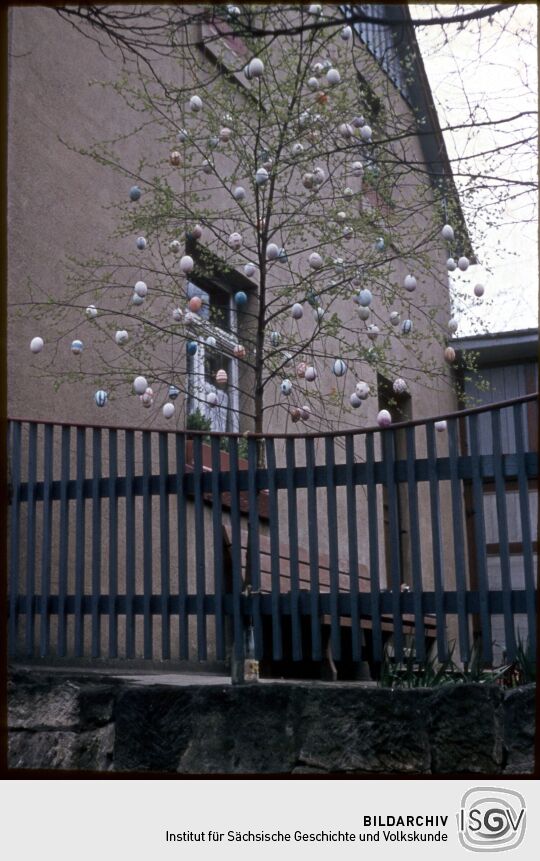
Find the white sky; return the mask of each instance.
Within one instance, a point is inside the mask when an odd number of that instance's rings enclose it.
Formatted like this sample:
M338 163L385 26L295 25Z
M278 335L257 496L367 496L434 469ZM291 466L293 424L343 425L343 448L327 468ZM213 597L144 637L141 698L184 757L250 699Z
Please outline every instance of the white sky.
M513 116L518 113L537 110L537 6L529 3L496 15L491 25L486 18L459 31L455 25L447 29L448 41L445 45L440 26L417 28L417 34L442 127L467 122L472 112L476 121ZM476 283L485 285L484 300L468 301L475 311L468 320L458 312L460 337L476 331L505 331L538 326L538 237L536 192L509 199L497 214L487 204L489 199L485 192L478 193L473 203L463 191L464 180L456 177L474 247L481 265L472 267L455 279L471 298ZM537 171L536 140L521 144L517 151L510 147L495 156L477 154L536 134L538 117L533 115L499 125L497 130L490 126L444 132L450 158L475 155L474 159L459 163L486 175L536 181ZM410 4L413 19L471 11L486 7L425 4ZM523 191L513 186L510 194Z

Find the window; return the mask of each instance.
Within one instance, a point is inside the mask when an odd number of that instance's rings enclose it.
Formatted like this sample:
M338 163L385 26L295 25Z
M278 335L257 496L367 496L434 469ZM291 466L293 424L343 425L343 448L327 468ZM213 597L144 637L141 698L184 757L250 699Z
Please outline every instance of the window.
M408 99L408 89L395 35L393 25L358 22L353 25L354 30L370 52L375 58L403 96ZM342 6L342 11L347 15L357 12L388 21L392 14L392 7L386 4L361 4L352 6Z
M237 344L237 317L232 293L224 288L216 285L205 285L205 289L189 281L186 288L188 300L195 296L201 297L203 303L199 313L193 315L190 322L191 333L198 346L195 355L188 355L188 413L192 414L197 410L211 421L211 430L219 432L239 432L239 372L238 361L234 354L234 348ZM217 384L216 375L219 370L224 370L227 375L227 383ZM209 404L207 398L211 392L217 395L217 405Z

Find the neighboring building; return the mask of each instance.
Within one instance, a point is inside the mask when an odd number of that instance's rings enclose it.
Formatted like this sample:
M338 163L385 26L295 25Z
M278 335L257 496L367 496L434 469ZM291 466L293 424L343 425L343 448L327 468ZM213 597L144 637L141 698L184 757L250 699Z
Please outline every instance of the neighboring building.
M458 376L469 406L510 401L524 395L538 392L538 329L523 330L471 336L453 339L452 344L458 356ZM518 486L508 488L505 497L507 535L502 545L495 483L485 483L483 489L484 503L485 547L481 552L486 554L489 585L494 589L501 588L501 573L505 560L505 552L513 588L524 589L527 566L536 582L538 566L538 490L536 481L530 481L529 488L530 535L524 534ZM494 445L494 431L489 413L478 415L478 452L489 456L499 445L502 456L515 454L519 446L525 451L538 452L538 403L530 402L522 415L522 440L517 440L514 408L510 406L501 412L500 443ZM471 586L476 589L478 582L477 568L478 544L476 539L474 507L470 487L466 491L467 525ZM503 619L499 615L493 619L492 633L497 661L504 660L505 638ZM522 640L526 641L527 619L518 616L515 621ZM474 355L477 372L472 373L464 368L466 353ZM471 440L467 439L466 444L469 452Z

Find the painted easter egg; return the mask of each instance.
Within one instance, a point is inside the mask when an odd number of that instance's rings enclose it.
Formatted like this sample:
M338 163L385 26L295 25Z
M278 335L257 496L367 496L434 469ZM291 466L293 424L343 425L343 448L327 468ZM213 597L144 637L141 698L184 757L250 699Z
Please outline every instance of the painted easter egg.
M95 403L99 407L104 407L107 403L108 399L108 395L106 391L102 390L97 390L94 396Z
M388 410L384 409L378 412L377 419L377 423L380 428L385 428L390 426L392 422L391 416Z
M79 355L82 353L83 349L83 342L77 339L72 341L71 346L71 350L75 355Z

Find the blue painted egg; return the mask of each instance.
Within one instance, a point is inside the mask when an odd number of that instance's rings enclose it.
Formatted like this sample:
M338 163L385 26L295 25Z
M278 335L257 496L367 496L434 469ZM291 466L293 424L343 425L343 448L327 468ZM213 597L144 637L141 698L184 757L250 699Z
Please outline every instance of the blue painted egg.
M79 355L82 352L83 348L83 342L80 340L73 340L71 346L71 350L75 355Z
M401 326L401 330L403 334L408 334L411 332L412 328L412 321L409 319L405 319L407 320L404 320Z
M367 289L362 289L358 295L358 303L364 307L368 307L371 303L373 298L371 291Z
M197 342L192 341L188 341L187 344L187 351L188 355L195 355L197 352L198 346Z
M106 391L102 390L97 390L94 397L95 402L98 407L104 407L108 400L108 395Z
M136 241L136 245L139 250L145 250L147 246L147 242L145 238L141 236L142 237L138 237Z
M140 199L141 195L141 189L137 186L136 185L130 188L129 196L132 201L136 201Z
M234 294L234 299L237 306L242 306L246 304L248 299L247 294L243 291L239 291Z

